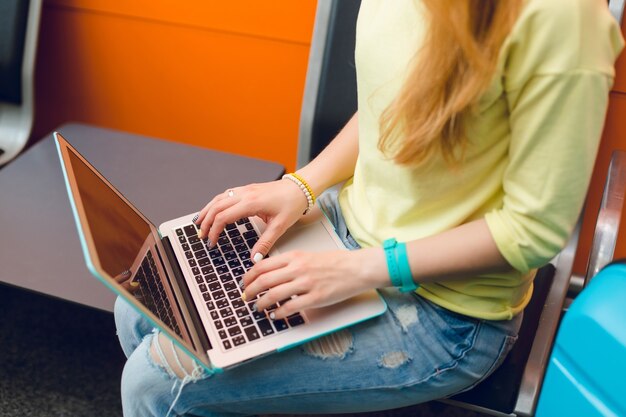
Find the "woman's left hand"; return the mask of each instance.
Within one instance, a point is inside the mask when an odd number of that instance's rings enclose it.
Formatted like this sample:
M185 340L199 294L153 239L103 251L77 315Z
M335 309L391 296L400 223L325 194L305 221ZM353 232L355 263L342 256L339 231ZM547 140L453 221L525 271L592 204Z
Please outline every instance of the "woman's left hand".
M284 318L302 310L326 306L337 303L367 290L385 286L388 279L384 254L381 248L369 248L352 251L334 251L318 253L294 251L270 257L259 262L244 276L245 300L249 301L259 294L267 290L256 302L257 310L262 311L274 304L283 300L288 300L274 311L274 319Z

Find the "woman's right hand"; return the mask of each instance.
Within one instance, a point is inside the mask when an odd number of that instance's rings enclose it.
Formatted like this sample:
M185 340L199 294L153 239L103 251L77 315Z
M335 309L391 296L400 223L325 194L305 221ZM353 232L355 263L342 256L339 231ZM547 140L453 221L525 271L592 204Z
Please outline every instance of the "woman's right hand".
M245 217L256 216L260 217L267 225L266 229L252 249L251 258L253 259L258 252L265 257L269 251L279 237L302 216L308 205L305 195L296 184L286 178L268 183L252 184L227 190L214 198L203 208L199 214L196 224L201 226L198 234L200 238L208 237L212 247L226 225Z

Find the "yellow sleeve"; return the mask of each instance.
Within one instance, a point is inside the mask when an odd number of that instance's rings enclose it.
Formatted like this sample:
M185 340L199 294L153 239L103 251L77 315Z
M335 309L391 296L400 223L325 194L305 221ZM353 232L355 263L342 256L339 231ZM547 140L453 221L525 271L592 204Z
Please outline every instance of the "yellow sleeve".
M497 246L505 258L515 269L524 272L545 264L564 246L576 222L584 201L594 164L608 103L608 96L613 80L613 62L624 45L619 29L606 10L606 4L589 0L530 0L514 29L506 46L506 67L503 71L511 134L508 165L503 177L504 207L486 214L486 220Z
M516 270L526 272L547 262L563 247L576 222L584 200L594 164L607 106L608 93L612 80L603 74L579 71L552 76L539 76L531 80L526 86L510 116L512 136L509 151L509 163L504 175L503 184L504 194L503 207L486 215L487 223L501 253Z

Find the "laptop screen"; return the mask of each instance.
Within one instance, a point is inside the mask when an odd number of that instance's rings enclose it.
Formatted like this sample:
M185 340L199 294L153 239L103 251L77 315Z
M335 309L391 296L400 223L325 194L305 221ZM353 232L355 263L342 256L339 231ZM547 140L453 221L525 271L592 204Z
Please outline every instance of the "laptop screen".
M139 256L145 255L144 243L151 234L150 225L144 220L102 180L70 149L67 150L84 211L101 266L109 276L122 278L129 275Z
M110 184L97 175L94 169L79 156L71 146L66 146L69 177L73 179L75 199L80 201L82 209L82 229L88 229L92 241L89 250L90 255L99 264L97 276L105 280L120 293L126 293L126 298L136 300L155 316L173 334L180 336L183 341L189 342L188 350L196 345L190 339L165 273L160 265L156 239L149 222L137 213L133 207L117 194Z

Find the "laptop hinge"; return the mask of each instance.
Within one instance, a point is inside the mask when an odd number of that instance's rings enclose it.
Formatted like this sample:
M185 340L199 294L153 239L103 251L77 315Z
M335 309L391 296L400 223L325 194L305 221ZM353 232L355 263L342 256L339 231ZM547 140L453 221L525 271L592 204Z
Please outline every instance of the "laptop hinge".
M203 348L205 352L212 349L211 345L201 320L199 314L181 270L169 238L166 236L161 239L162 244L169 261L175 279L186 304L189 315L194 327L199 334L198 335Z

